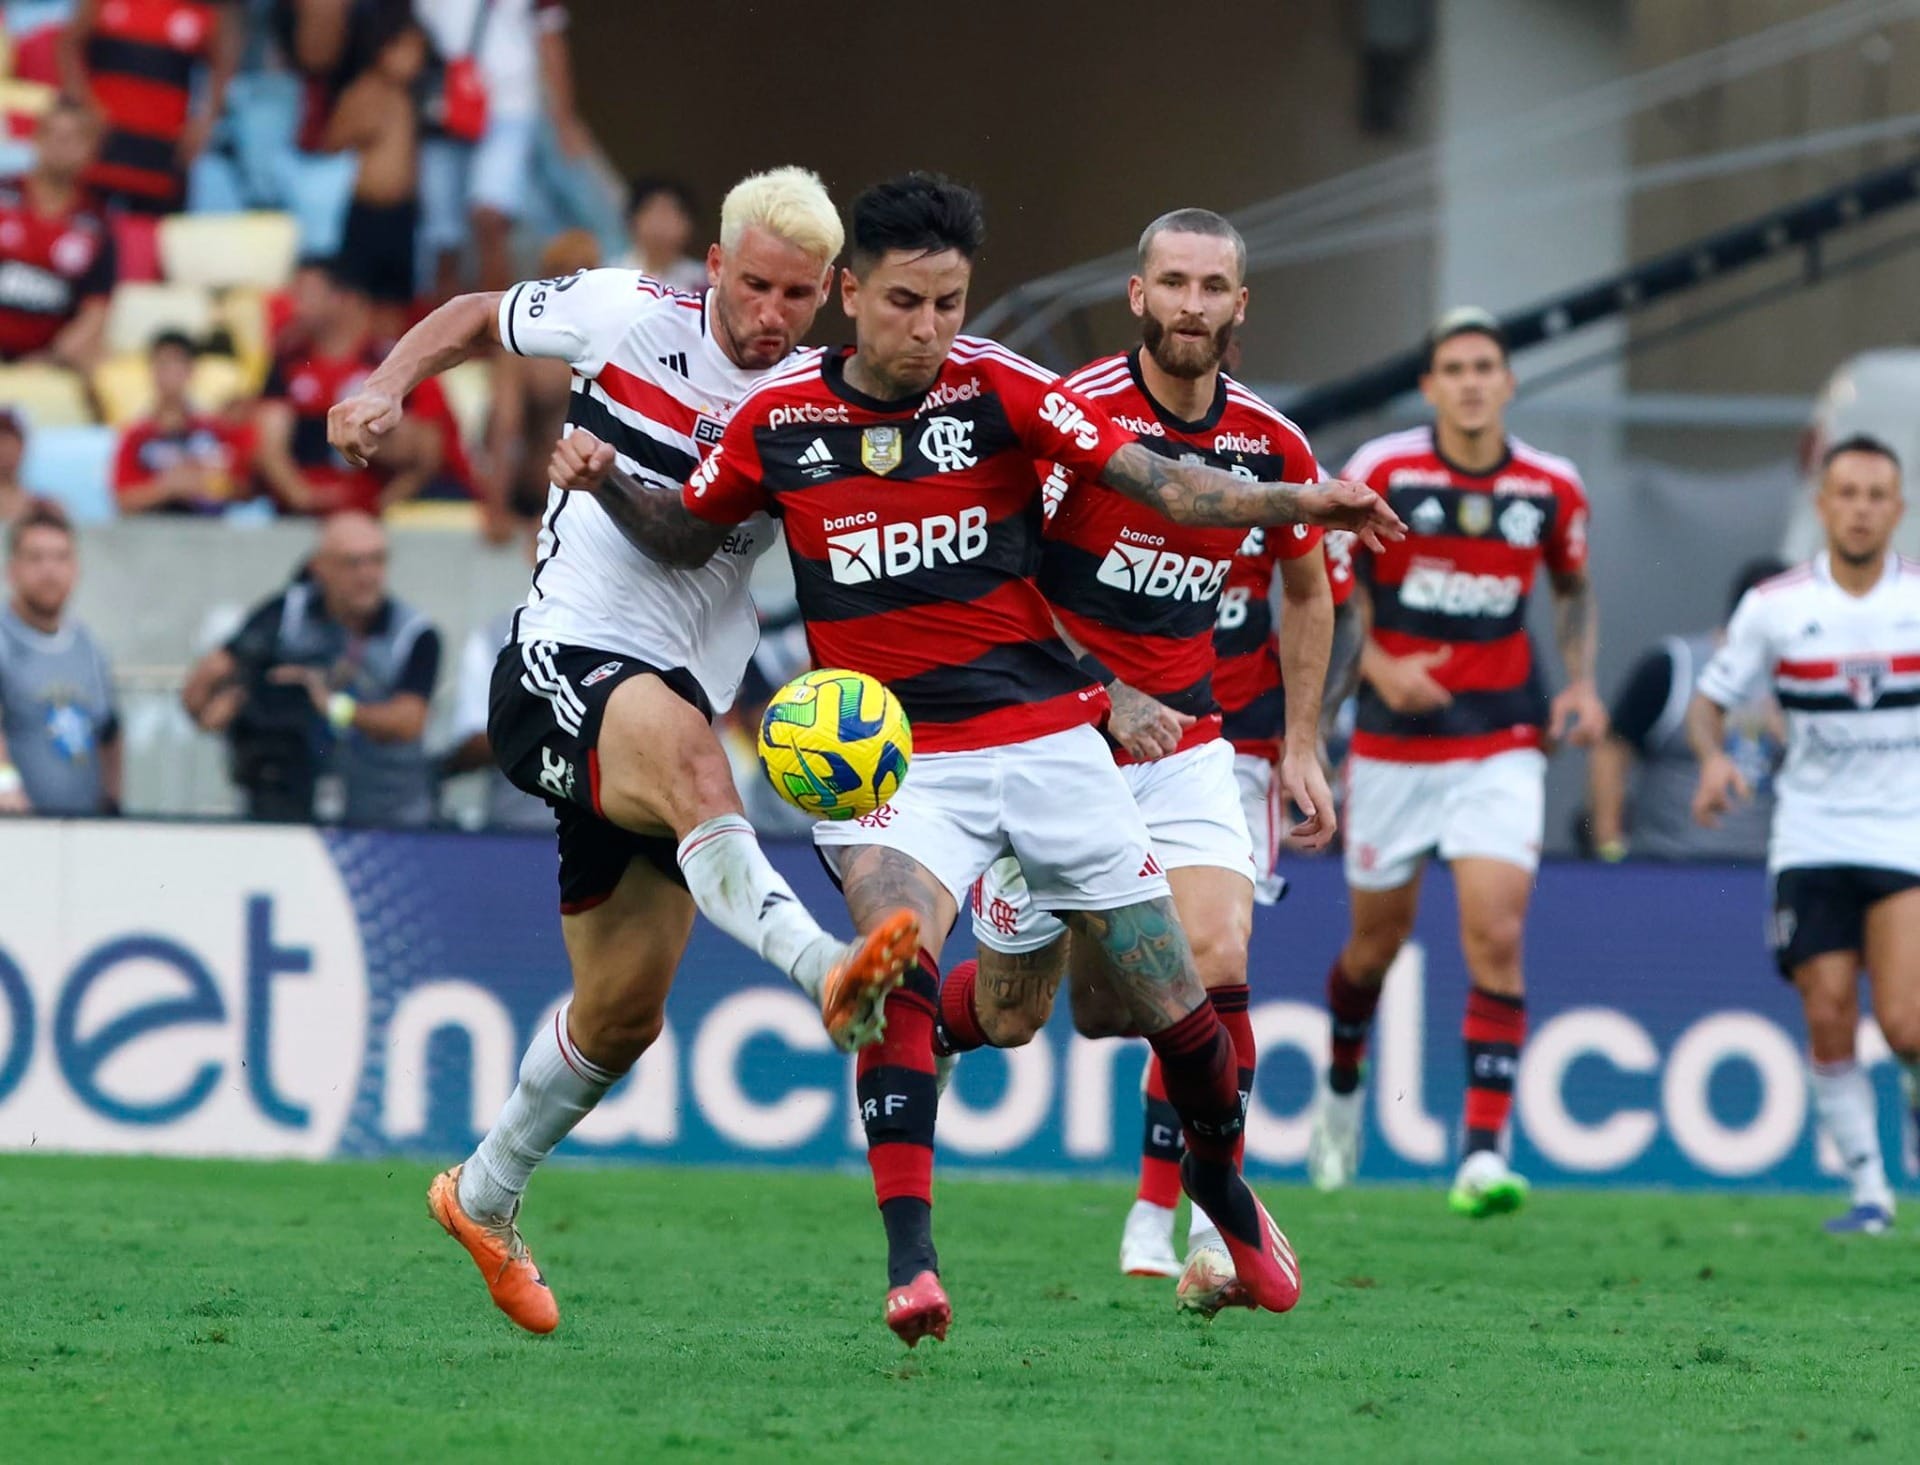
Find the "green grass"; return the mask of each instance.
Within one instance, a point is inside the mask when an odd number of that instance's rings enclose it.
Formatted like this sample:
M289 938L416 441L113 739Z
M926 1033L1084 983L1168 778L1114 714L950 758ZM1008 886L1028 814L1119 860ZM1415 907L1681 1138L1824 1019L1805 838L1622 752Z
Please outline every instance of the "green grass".
M385 1459L471 1461L730 1459L945 1462L988 1460L1477 1459L1915 1458L1916 1454L1915 1246L1908 1237L1833 1243L1816 1230L1831 1201L1541 1192L1520 1217L1474 1224L1449 1215L1439 1190L1364 1190L1336 1197L1266 1188L1306 1267L1307 1297L1284 1319L1236 1312L1208 1327L1171 1312L1171 1285L1120 1278L1112 1261L1127 1190L1117 1185L944 1181L938 1210L944 1269L958 1315L950 1342L905 1352L881 1324L880 1230L862 1177L559 1168L536 1179L526 1226L565 1313L551 1339L522 1336L491 1308L470 1262L424 1215L425 1167L398 1163L321 1166L11 1157L0 1160L0 1442L8 1461Z

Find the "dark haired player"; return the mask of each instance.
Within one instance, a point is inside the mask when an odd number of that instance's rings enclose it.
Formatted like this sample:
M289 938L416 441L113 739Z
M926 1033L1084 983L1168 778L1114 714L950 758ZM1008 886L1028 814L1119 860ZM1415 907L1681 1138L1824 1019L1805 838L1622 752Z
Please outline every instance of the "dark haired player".
M1317 757L1319 700L1331 644L1333 605L1319 531L1304 525L1246 530L1176 523L1164 513L1057 464L1045 481L1050 514L1038 581L1082 667L1105 686L1114 708L1107 729L1172 891L1202 985L1233 1040L1244 1104L1257 1063L1246 979L1256 884L1271 872L1270 847L1254 848L1216 688L1215 620L1236 558L1280 566L1289 623L1284 647L1289 683L1308 689L1291 700L1279 788L1306 815L1298 841L1311 850L1334 833L1333 803ZM1245 314L1244 243L1228 220L1207 210L1182 208L1158 218L1143 232L1128 297L1141 325L1141 347L1096 361L1067 378L1067 385L1106 411L1145 448L1164 459L1207 464L1246 479L1317 481L1320 474L1307 440L1294 425L1221 370L1221 359ZM1098 947L1069 941L1062 921L1030 899L1018 857L997 860L974 890L973 919L981 960L956 967L943 984L939 1046L946 1052L1025 1045L1045 1024L1072 951L1072 1006L1078 1031L1095 1038L1131 1031L1132 1014L1109 987ZM1142 1188L1121 1236L1121 1269L1129 1274L1181 1276L1181 1305L1214 1312L1234 1277L1216 1228L1196 1209L1184 1272L1172 1246L1181 1154L1180 1131L1157 1058L1148 1064ZM1251 619L1243 589L1237 601L1243 620Z
M1220 1226L1247 1304L1283 1312L1299 1298L1298 1270L1284 1238L1238 1175L1232 1159L1243 1121L1232 1044L1201 987L1148 834L1096 724L1108 698L1062 645L1031 575L1039 553L1040 495L1035 461L1054 461L1191 523L1313 522L1349 526L1377 539L1399 527L1370 489L1254 483L1214 468L1166 460L1132 443L1099 406L994 342L957 336L983 227L978 197L949 181L917 173L867 190L852 207L852 270L842 278L842 305L855 324L854 348L802 354L747 397L677 504L632 485L630 531L661 554L697 562L739 521L765 508L781 515L815 661L867 671L893 687L915 727L915 766L898 796L866 819L815 831L861 930L896 905L918 914L924 952L886 1008L886 1033L860 1056L858 1092L889 1249L888 1325L905 1341L944 1336L952 1313L938 1275L930 1212L939 950L973 881L1002 853L1019 853L1038 902L1068 912L1075 931L1107 950L1117 988L1163 1062L1170 1098L1187 1132L1186 1190ZM560 445L564 482L595 482L611 465L577 435Z
M1760 584L1741 599L1722 644L1702 675L1688 714L1689 739L1702 765L1693 814L1708 825L1752 792L1725 744L1725 713L1768 682L1788 724L1786 760L1778 776L1769 851L1775 959L1801 995L1808 1029L1815 1112L1846 1166L1852 1189L1852 1208L1826 1224L1829 1233L1883 1234L1894 1224L1894 1197L1884 1169L1872 1082L1856 1060L1859 973L1869 976L1873 1017L1900 1063L1909 1107L1920 1094L1920 564L1892 552L1892 537L1904 511L1900 465L1889 447L1872 437L1854 437L1836 444L1824 457L1818 502L1828 544L1811 562Z
M1347 772L1345 866L1351 894L1352 934L1327 978L1333 1046L1327 1084L1317 1104L1308 1160L1310 1176L1324 1190L1345 1185L1356 1170L1362 1124L1362 1060L1382 981L1413 927L1425 860L1435 853L1452 868L1470 985L1462 1031L1467 1071L1463 1155L1448 1199L1455 1212L1478 1217L1517 1209L1527 1189L1502 1152L1525 1028L1521 942L1543 836L1545 750L1558 740L1589 747L1605 733L1606 713L1594 684L1598 616L1587 571L1587 498L1574 465L1507 435L1503 413L1515 390L1501 327L1491 315L1468 308L1444 316L1430 333L1422 390L1436 413L1433 425L1376 439L1358 450L1345 471L1384 495L1411 529L1407 539L1378 550L1356 545L1357 591L1372 624L1361 662L1363 683ZM1548 704L1526 626L1528 599L1542 564L1550 574L1566 685Z

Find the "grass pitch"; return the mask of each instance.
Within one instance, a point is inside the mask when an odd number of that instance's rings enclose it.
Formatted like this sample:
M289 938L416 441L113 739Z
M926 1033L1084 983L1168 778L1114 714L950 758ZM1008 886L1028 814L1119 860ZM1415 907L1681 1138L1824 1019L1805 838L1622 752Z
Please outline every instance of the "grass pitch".
M978 1460L1552 1459L1909 1458L1920 1455L1913 1332L1919 1252L1909 1236L1834 1242L1817 1233L1829 1201L1539 1193L1522 1216L1475 1224L1448 1215L1440 1190L1361 1190L1335 1197L1264 1186L1305 1267L1306 1298L1287 1318L1230 1313L1209 1327L1173 1314L1170 1285L1120 1278L1113 1264L1125 1186L943 1181L937 1211L944 1272L957 1312L951 1342L906 1352L882 1326L881 1233L863 1177L558 1168L536 1177L524 1221L563 1308L562 1330L546 1340L520 1335L492 1308L468 1259L424 1214L428 1168L412 1164L290 1165L8 1156L0 1161L6 1285L0 1296L0 1452L9 1460L586 1460L727 1459L952 1462Z

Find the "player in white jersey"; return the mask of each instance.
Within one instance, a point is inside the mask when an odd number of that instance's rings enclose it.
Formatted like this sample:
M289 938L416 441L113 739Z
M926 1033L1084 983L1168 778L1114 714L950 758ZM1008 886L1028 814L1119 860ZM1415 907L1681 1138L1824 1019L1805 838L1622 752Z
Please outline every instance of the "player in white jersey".
M747 582L753 560L773 539L764 514L738 526L708 563L690 570L657 563L630 543L619 498L551 489L531 589L494 671L488 737L508 778L556 810L562 926L573 974L573 1001L533 1039L506 1109L469 1161L435 1178L429 1209L475 1257L497 1305L525 1329L546 1333L559 1312L514 1223L529 1174L659 1036L667 992L698 911L782 970L818 1004L835 1042L852 1049L879 1037L885 999L919 945L917 919L899 911L849 948L821 930L759 849L710 718L731 704L758 635ZM595 270L452 300L406 335L360 391L331 410L329 440L354 463L371 457L418 382L497 343L518 354L569 360L574 380L559 460L576 428L613 447L624 474L676 494L739 400L798 345L822 304L845 233L817 177L790 167L747 178L727 195L704 294L680 294L632 270Z
M1688 716L1688 734L1701 765L1694 816L1709 825L1751 790L1725 745L1724 714L1768 680L1789 724L1787 755L1778 777L1769 851L1773 947L1781 970L1801 993L1808 1028L1815 1114L1848 1168L1853 1208L1827 1224L1829 1232L1881 1234L1893 1224L1894 1201L1883 1166L1873 1087L1856 1060L1859 972L1867 971L1873 1014L1901 1066L1909 1106L1920 1087L1920 565L1891 551L1892 536L1903 512L1899 462L1885 444L1862 435L1838 443L1825 456L1818 501L1828 548L1810 563L1759 585L1741 599L1723 645L1702 673Z

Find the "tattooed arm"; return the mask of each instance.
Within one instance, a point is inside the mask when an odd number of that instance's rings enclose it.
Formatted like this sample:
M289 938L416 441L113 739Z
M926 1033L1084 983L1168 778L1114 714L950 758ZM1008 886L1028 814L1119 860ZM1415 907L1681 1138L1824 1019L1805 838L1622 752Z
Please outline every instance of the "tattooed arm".
M706 562L719 548L732 528L696 517L686 509L680 492L650 488L616 467L614 449L585 430L577 429L557 442L550 464L550 483L564 490L589 493L602 507L633 547L657 562L671 567L696 568Z
M1557 575L1553 579L1557 643L1568 683L1553 700L1549 720L1549 736L1555 743L1563 739L1578 747L1592 747L1606 732L1608 717L1594 680L1597 659L1598 615L1591 580L1585 568Z
M1337 481L1318 484L1260 483L1204 464L1180 462L1161 457L1136 443L1129 443L1114 454L1100 475L1101 483L1182 523L1228 527L1306 523L1351 530L1372 548L1381 549L1383 540L1404 537L1404 525L1383 499L1366 485Z
M1099 681L1109 695L1110 710L1106 725L1107 734L1135 758L1152 761L1175 751L1185 729L1196 719L1164 705L1154 697L1127 684L1089 652L1055 614L1055 631L1084 671Z
M1077 938L1095 941L1106 955L1111 983L1125 1001L1143 1035L1159 1032L1181 1020L1207 999L1197 974L1186 937L1177 919L1171 899L1165 896L1113 910L1064 913Z

